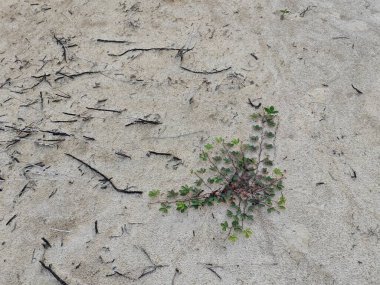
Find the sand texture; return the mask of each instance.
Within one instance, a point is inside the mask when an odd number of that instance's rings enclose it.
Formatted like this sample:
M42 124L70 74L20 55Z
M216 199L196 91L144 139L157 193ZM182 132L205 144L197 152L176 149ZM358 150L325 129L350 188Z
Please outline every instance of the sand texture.
M115 285L124 284L261 284L380 284L380 214L380 1L372 0L269 1L259 0L233 1L181 1L67 0L57 1L25 0L0 0L0 285L25 284ZM252 225L253 237L230 244L219 228L227 210L223 205L182 214L173 211L167 215L160 214L157 205L150 205L148 193L153 187L166 191L194 181L189 170L202 166L197 156L204 144L216 136L247 139L252 131L249 115L256 110L247 104L248 98L264 106L273 105L281 112L274 156L276 164L287 171L286 188L287 210L280 214L257 211ZM127 194L119 190L132 186L144 194ZM139 119L161 122L161 124L133 123ZM148 156L149 151L169 154ZM290 11L281 18L282 9Z

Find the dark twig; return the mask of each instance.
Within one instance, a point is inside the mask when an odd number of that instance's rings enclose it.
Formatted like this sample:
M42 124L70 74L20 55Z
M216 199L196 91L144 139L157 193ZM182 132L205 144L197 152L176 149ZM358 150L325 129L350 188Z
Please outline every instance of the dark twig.
M67 55L66 48L63 42L62 43L62 39L58 39L55 34L53 36L56 41L57 44L61 46L62 50L62 55L65 62L67 62Z
M136 245L136 248L140 249L146 256L152 265L146 267L138 278L139 279L140 279L145 276L154 272L158 269L160 268L167 267L167 265L158 265L154 263L149 255L146 251L146 250L141 247L137 247Z
M207 74L205 75L220 73L228 70L231 69L231 66L226 68L222 69L219 70L215 69L211 71L198 71L192 70L183 66L180 66L181 68L182 69L189 72L197 74Z
M10 224L17 216L17 214L16 214L10 218L6 224L6 226Z
M174 282L177 275L181 274L181 273L177 267L175 270L175 271L172 281L172 283L170 284L174 285L175 283Z
M143 51L141 52L150 51L188 51L192 49L177 48L173 48L159 47L157 48L137 48L129 49L124 52L120 54L107 54L110 56L122 56L128 53L138 51Z
M25 191L28 187L29 182L27 183L26 183L24 187L22 189L18 195L18 197L21 197Z
M170 153L165 153L153 151L148 151L146 155L149 157L153 154L153 155L162 156L170 157L173 159L171 160L178 161L183 161L178 157L177 157Z
M124 111L122 110L118 110L108 109L98 108L86 107L87 109L92 110L100 111L109 112L121 113Z
M10 78L6 79L6 81L4 83L0 84L0 89L6 85L6 84L10 84L10 82L11 78Z
M95 224L95 234L98 234L99 233L98 228L98 222L96 219Z
M71 120L51 120L52 123L70 123L77 122L77 120L75 119Z
M49 241L43 237L41 239L45 242L42 244L45 249L50 248L51 248L51 245Z
M133 278L128 276L129 275L123 274L121 273L115 270L114 270L112 274L107 274L106 277L108 277L115 276L115 275L123 277L128 279L131 280L135 281L136 279Z
M74 74L67 74L60 71L58 71L57 70L56 75L61 75L61 76L56 78L55 81L57 81L64 78L65 77L69 77L67 78L74 79L76 77L83 76L81 75L93 74L97 74L101 72L99 71L87 71Z
M131 42L123 40L111 40L101 39L97 39L97 42L110 43L123 43L130 44Z
M222 280L221 276L211 267L206 267L206 268L216 275L220 280Z
M119 152L115 152L115 154L126 158L131 159L131 156L128 155L120 151Z
M125 125L125 126L129 126L137 124L147 124L158 125L163 123L157 120L148 120L140 118L139 118L134 121L130 123Z
M90 137L86 136L83 136L86 140L95 141L95 138Z
M354 90L359 94L363 94L363 92L355 87L354 85L351 85Z
M250 100L252 99L248 99L248 104L252 107L256 109L259 109L260 108L262 104L260 102L258 105L254 105L252 101Z
M51 267L51 265L50 263L48 267L43 261L39 261L43 268L50 272L58 282L62 285L68 285L68 283L67 283L56 274Z
M311 8L315 7L317 6L308 6L307 8L306 6L306 10L305 8L300 14L299 13L300 17L304 17L307 12L311 10Z
M105 175L87 163L80 159L68 153L66 153L64 154L79 162L83 164L91 170L103 178L103 182L105 183L108 182L112 187L115 191L127 194L141 194L144 192L140 191L131 191L127 189L133 188L128 186L124 189L119 188L112 182L111 178L109 178Z
M45 131L41 130L41 132L45 133L49 133L53 135L54 136L71 136L71 135L64 132L54 131Z
M254 53L250 53L251 56L254 57L255 60L258 60L258 58Z

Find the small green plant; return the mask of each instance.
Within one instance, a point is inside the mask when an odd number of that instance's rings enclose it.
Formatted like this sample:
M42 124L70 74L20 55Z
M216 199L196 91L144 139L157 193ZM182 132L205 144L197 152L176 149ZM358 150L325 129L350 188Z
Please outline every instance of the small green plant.
M281 11L280 9L281 16L280 14L280 19L283 20L285 19L285 15L288 14L290 14L290 11L287 9L282 9Z
M166 214L173 205L179 212L184 213L190 208L198 209L205 206L212 206L216 204L228 204L226 215L229 219L221 223L221 230L227 232L228 240L235 242L240 234L248 238L253 234L252 230L245 225L254 219L253 212L255 208L266 208L268 213L285 209L286 198L282 195L284 172L278 168L273 168L273 162L270 157L270 153L274 146L275 130L278 123L278 110L271 106L251 115L253 126L253 134L248 142L244 143L238 139L227 141L220 137L216 138L213 142L205 145L203 151L199 154L200 160L208 166L191 172L197 178L192 186L184 185L177 191L172 190L160 196L160 190L152 190L148 195L153 199L158 199L154 203L161 203L160 211ZM282 194L276 202L272 201L279 190Z

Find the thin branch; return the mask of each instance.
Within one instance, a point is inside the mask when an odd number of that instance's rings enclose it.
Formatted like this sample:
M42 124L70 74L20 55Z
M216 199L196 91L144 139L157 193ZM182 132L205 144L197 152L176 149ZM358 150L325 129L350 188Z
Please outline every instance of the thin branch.
M50 263L48 267L43 261L39 261L43 268L50 272L58 282L62 285L68 285L68 283L67 283L56 274L51 267L51 265Z
M110 43L124 43L128 44L133 43L128 41L122 40L113 40L101 39L97 39L97 42Z
M129 126L137 124L147 124L158 125L163 123L157 120L148 120L140 118L139 118L134 121L130 123L125 125L125 126Z
M211 71L200 71L192 70L183 66L180 66L181 68L182 69L189 72L197 74L207 74L205 75L220 73L228 70L232 68L231 66L226 68L222 69L219 70L215 69Z
M364 93L353 85L351 85L354 90L359 94L363 94Z
M62 43L62 39L58 39L55 34L53 36L56 41L57 44L61 46L62 50L62 55L65 62L67 62L67 55L66 48L63 42Z
M119 114L123 112L123 110L118 110L108 109L98 108L86 107L87 109L92 110L100 111L109 112L119 113Z
M81 163L97 174L103 178L103 183L108 182L112 187L115 191L127 194L140 194L144 193L141 191L131 191L127 189L129 189L133 187L134 186L130 187L128 186L124 189L119 188L112 182L111 178L109 178L105 175L87 163L80 159L68 153L65 153L65 156L66 155L77 161Z
M107 54L110 56L122 56L128 53L138 51L143 51L141 52L150 51L188 51L192 49L176 48L158 47L156 48L137 48L129 49L124 52L120 54Z

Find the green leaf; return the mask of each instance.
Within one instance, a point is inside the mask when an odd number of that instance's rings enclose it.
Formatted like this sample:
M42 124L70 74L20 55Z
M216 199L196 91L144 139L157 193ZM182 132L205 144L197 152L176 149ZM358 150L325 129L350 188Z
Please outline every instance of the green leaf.
M231 159L227 158L225 158L223 159L225 164L230 164L231 163Z
M201 168L199 169L195 172L202 174L203 174L207 171L206 170L205 168Z
M235 235L230 235L228 238L228 240L232 242L236 242L238 239L239 238Z
M216 162L220 162L222 159L222 157L220 156L214 156L212 159Z
M285 209L286 198L283 196L283 193L277 203L279 207L279 208L284 209Z
M261 115L259 113L255 113L251 115L250 118L254 121L256 121Z
M206 150L211 150L213 147L213 145L211 144L207 144L204 146Z
M155 189L155 190L150 191L148 194L150 198L154 198L158 196L160 194L160 190Z
M226 221L223 223L221 223L222 230L225 231L228 229L228 222Z
M284 187L282 183L282 181L280 181L276 184L276 188L279 190L282 190Z
M171 208L169 205L162 203L161 202L161 206L159 210L160 211L163 213L166 213L164 214L168 213L168 209Z
M274 174L279 176L283 176L283 172L278 168L274 168L273 171Z
M270 213L276 210L274 209L276 208L271 207L267 209L267 212Z
M265 112L269 115L273 115L278 113L277 109L276 111L274 107L275 106L269 106L271 107L264 108Z
M175 190L170 190L169 192L168 190L167 197L167 198L172 199L177 197L178 196L178 192L173 191Z
M262 130L262 127L260 125L256 125L252 127L254 128L254 130L258 131Z
M240 141L239 139L232 139L231 142L232 145L238 145Z
M177 208L176 209L182 213L184 213L187 209L188 207L184 202L180 201L176 203Z
M273 162L268 158L266 158L263 160L264 164L264 165L271 166L273 165Z
M217 137L216 139L215 137L215 142L219 144L223 142L224 141L222 137Z
M233 212L229 210L227 210L227 217L232 217L233 216Z
M269 144L265 143L264 145L266 149L272 149L273 148L273 144Z
M202 204L200 200L196 199L192 200L191 201L191 207L192 207L196 209L198 209L201 205L202 207Z
M267 122L268 126L270 127L274 127L276 124L272 119L268 119Z
M275 137L275 134L271 132L266 132L266 136L269 138L271 138Z
M206 152L202 152L199 156L202 161L207 161L208 157L208 154Z
M242 231L245 237L248 238L253 234L251 233L253 233L251 229L247 228Z
M189 186L185 185L183 186L182 186L180 190L179 191L179 192L181 196L185 196L190 192L191 188Z

